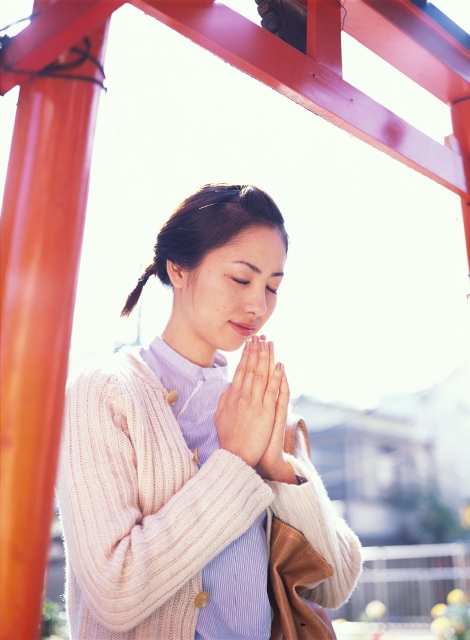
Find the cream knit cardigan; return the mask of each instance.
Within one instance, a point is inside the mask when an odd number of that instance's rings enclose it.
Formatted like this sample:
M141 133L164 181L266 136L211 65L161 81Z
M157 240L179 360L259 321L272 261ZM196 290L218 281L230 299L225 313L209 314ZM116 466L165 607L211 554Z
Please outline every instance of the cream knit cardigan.
M291 463L298 474L310 481L300 486L264 481L236 455L220 448L198 470L167 400L168 393L134 348L126 348L104 365L84 370L68 384L57 490L66 544L67 574L66 597L72 640L194 640L198 611L193 600L202 589L201 571L207 563L247 530L264 509L268 511L268 540L272 514L303 532L311 544L333 569L333 577L309 593L310 599L326 607L337 608L349 597L361 569L360 543L344 521L336 516L318 475L297 441Z

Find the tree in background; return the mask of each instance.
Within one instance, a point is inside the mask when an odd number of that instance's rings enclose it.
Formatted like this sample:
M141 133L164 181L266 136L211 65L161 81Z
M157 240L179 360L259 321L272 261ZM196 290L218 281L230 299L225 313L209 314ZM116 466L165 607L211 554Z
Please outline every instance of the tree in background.
M434 493L422 488L417 488L410 496L396 505L397 509L403 514L403 524L401 534L402 544L429 544L450 542L469 539L469 532L461 525L459 514L444 502L438 493Z

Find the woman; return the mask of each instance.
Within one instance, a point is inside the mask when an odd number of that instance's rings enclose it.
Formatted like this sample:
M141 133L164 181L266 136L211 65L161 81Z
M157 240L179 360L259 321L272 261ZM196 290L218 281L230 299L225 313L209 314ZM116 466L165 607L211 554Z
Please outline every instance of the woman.
M164 332L145 348L125 348L102 366L82 371L68 386L58 491L66 544L67 568L67 606L73 640L194 640L270 640L271 612L267 592L269 534L273 514L300 531L333 569L333 576L307 594L309 599L331 609L343 604L354 587L361 565L359 540L335 514L323 486L297 438L294 457L283 453L283 440L290 394L283 366L275 363L273 345L257 334L274 311L285 264L288 241L281 212L267 194L251 186L208 184L182 203L159 232L154 257L126 302L123 314L131 313L149 276L155 275L174 292L172 312ZM226 361L218 350L233 351L245 344L232 384L226 382Z

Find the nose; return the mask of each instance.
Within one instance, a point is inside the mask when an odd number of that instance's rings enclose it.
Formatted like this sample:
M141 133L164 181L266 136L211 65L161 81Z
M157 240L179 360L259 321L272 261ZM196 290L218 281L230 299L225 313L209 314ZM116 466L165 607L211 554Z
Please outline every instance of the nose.
M257 290L251 290L248 299L245 304L245 308L246 312L253 314L257 317L263 317L267 310L266 297L266 291L264 287Z

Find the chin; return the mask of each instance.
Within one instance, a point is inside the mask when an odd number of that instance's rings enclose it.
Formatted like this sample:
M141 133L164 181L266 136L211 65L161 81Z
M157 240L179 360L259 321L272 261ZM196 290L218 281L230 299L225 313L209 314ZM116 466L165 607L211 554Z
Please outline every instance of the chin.
M241 336L235 336L219 340L216 349L225 352L233 352L238 350L243 347L246 342L249 338Z

